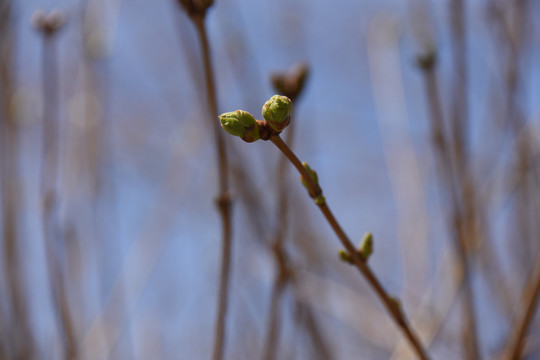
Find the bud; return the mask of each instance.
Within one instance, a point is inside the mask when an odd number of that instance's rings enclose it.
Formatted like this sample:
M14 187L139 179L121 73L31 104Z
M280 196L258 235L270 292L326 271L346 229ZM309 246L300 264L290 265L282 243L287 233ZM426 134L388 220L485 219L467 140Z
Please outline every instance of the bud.
M310 177L313 182L317 185L318 185L318 176L315 170L312 170L309 165L305 162L302 162L302 164L306 170ZM302 177L301 176L301 181L304 187L309 190L309 187L307 181Z
M289 124L290 120L290 114L292 110L292 103L290 99L284 96L274 95L264 105L262 109L262 114L264 118L273 130L280 132Z
M271 79L272 84L274 88L277 92L286 96L293 100L297 98L303 90L309 70L307 64L303 63L298 63L289 71L285 73L276 73L272 74Z
M309 72L309 67L304 63L300 63L295 66L293 73L297 92L297 96L304 88L305 83L306 85L306 79L308 78Z
M197 16L205 15L208 8L213 5L214 0L178 0L190 17Z
M259 129L257 122L253 116L248 112L241 110L235 110L237 111L225 113L220 115L219 118L222 128L230 134L241 137L244 141L248 142L252 142L257 140L260 138Z
M365 234L360 247L359 251L365 261L367 261L373 252L373 238L372 234L368 232L368 233Z
M314 200L317 205L324 205L326 201L324 196L322 195L320 195L316 197L315 200Z
M52 35L64 25L66 21L66 15L62 12L57 10L53 10L48 13L43 10L39 9L34 12L31 19L31 23L34 28L39 31L46 35Z
M416 63L419 68L425 71L427 71L433 69L436 64L437 60L437 55L436 50L432 47L431 47L423 54L418 55L416 59Z
M349 254L344 250L342 248L338 253L340 259L345 262L351 264L353 264L353 261Z
M270 80L274 89L279 93L284 94L285 94L290 97L290 92L288 91L287 82L287 77L285 74L279 73L274 73L273 75L272 73Z

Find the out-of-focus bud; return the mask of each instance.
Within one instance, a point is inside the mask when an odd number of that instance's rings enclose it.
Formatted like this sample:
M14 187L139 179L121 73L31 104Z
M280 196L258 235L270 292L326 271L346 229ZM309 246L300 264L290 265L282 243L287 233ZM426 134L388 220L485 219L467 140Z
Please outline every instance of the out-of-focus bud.
M205 15L206 12L209 7L213 5L214 1L215 0L178 0L179 2L182 6L189 16L201 15Z
M42 32L46 35L52 35L65 24L67 17L63 12L56 10L47 13L43 10L37 9L32 16L31 21L32 26L37 30Z
M256 120L249 112L241 110L235 110L237 111L225 113L220 115L219 118L222 128L226 130L229 134L241 137L244 141L249 142L257 141L260 137L259 131L259 127Z
M338 255L341 260L349 264L353 264L353 261L351 257L345 250L341 249L340 251L339 249Z
M277 92L286 96L293 100L297 98L303 90L306 80L308 76L309 70L308 66L304 63L299 63L293 67L293 69L286 73L276 73L271 76L271 81L274 88Z
M309 74L309 69L306 63L299 63L294 67L292 72L291 75L290 75L295 85L296 90L298 95L303 89Z
M437 61L437 54L435 49L431 47L429 48L428 48L424 54L421 54L417 56L416 61L417 66L421 69L425 71L432 70L435 65Z
M262 114L264 118L271 128L278 132L280 132L289 124L290 120L290 114L292 110L292 104L291 100L287 97L278 95L273 95L263 106L262 110Z
M365 261L367 261L373 252L373 237L371 233L366 233L361 243L361 245L359 251L361 253L362 257Z

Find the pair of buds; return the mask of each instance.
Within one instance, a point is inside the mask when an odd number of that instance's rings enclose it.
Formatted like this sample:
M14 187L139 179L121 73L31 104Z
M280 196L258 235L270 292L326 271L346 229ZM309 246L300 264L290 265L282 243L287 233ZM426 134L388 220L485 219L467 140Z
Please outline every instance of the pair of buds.
M292 102L288 97L277 95L273 95L264 105L262 109L262 114L265 121L256 120L248 111L239 110L222 114L219 117L222 128L232 135L238 136L247 142L252 142L260 139L267 140L273 134L278 134L286 128L290 121L290 114L292 110Z

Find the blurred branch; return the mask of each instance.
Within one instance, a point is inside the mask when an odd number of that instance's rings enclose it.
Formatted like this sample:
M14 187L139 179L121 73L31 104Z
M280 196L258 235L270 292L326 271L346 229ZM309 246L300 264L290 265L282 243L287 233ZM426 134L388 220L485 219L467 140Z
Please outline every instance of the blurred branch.
M193 22L197 31L201 48L204 67L206 90L209 112L209 118L215 139L215 147L217 154L219 185L219 193L216 199L216 203L222 220L222 254L217 308L213 360L219 360L223 358L226 333L226 316L228 305L231 260L232 236L232 200L229 191L229 165L224 136L220 130L218 124L214 119L218 114L217 98L209 44L205 21L208 9L212 6L214 0L179 0L180 4Z
M443 115L439 97L437 79L435 71L436 59L436 53L434 49L430 49L418 59L418 64L423 71L425 92L428 102L431 126L431 135L437 161L436 166L439 182L440 191L446 190L446 194L442 194L443 198L450 197L448 201L452 207L452 213L450 223L453 233L452 237L454 248L458 257L458 262L464 271L464 278L463 283L465 299L465 322L463 326L463 339L467 353L467 358L471 360L479 358L478 347L477 328L474 311L474 295L471 280L472 272L467 253L467 246L472 246L466 242L474 240L471 227L474 226L473 220L467 216L473 209L464 210L461 204L464 202L468 203L466 192L462 193L458 189L471 189L466 185L459 185L457 179L466 182L463 178L464 174L457 170L461 165L452 161L452 146L445 129ZM462 150L454 150L458 154L462 154Z
M35 344L30 328L26 298L24 287L26 283L20 265L21 256L20 241L18 230L18 221L20 213L20 199L18 186L19 176L18 158L17 154L19 141L18 126L14 117L14 111L11 107L14 94L13 75L15 71L14 62L12 4L10 0L0 0L0 180L2 240L3 270L8 284L7 288L9 295L4 298L8 302L9 316L0 316L0 329L1 333L0 350L0 358L14 358L29 359L33 357ZM0 309L1 313L7 309Z
M72 315L70 311L68 295L66 287L61 256L58 247L66 245L61 241L63 231L60 224L59 209L58 179L60 170L59 161L60 124L59 111L59 68L56 45L56 35L65 22L65 15L58 11L52 11L48 14L38 9L32 17L32 22L37 31L41 32L43 42L42 49L43 103L41 185L41 191L43 211L43 234L47 268L55 306L61 321L61 330L64 343L64 358L69 359L76 358L78 352Z
M445 251L440 260L434 278L438 280L433 282L426 290L422 298L416 305L416 307L411 313L411 317L417 325L418 330L424 340L424 344L429 347L436 339L439 335L443 327L447 322L452 309L455 303L459 302L459 295L463 285L463 269L454 263L458 260L450 251ZM389 359L404 359L403 351L406 344L404 340L401 340ZM430 313L425 310L431 307L437 306L435 313Z
M537 309L540 296L540 253L539 251L535 264L535 268L526 287L525 288L523 297L525 300L525 307L523 313L520 317L520 319L513 328L511 334L516 334L513 343L510 347L509 355L506 358L510 360L518 360L522 358L521 356L523 349L523 345L525 341L527 332L535 316Z
M271 292L271 303L270 310L268 315L265 345L263 351L263 359L267 360L271 360L275 358L277 347L277 341L279 337L280 313L279 301L283 293L284 286L290 281L291 274L287 263L288 256L284 247L284 241L285 235L288 229L289 207L289 193L287 183L287 159L281 156L278 161L276 174L277 178L277 214L278 222L276 226L276 232L272 244L272 252L276 265L276 271L274 277L274 283ZM293 101L299 96L304 88L305 82L308 75L308 69L306 64L299 64L290 73L282 74L274 74L272 78L274 87L281 94L288 97ZM288 128L285 141L291 148L293 146L295 122L294 111L291 115L291 122Z

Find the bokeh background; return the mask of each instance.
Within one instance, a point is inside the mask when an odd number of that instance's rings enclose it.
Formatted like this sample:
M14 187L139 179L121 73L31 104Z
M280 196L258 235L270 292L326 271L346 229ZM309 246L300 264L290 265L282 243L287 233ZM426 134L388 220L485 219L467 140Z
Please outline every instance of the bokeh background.
M503 359L519 337L524 339L522 358L540 359L540 329L535 313L539 284L540 187L538 165L540 150L540 2L532 0L289 1L216 0L206 17L219 113L243 108L261 119L260 108L275 92L269 77L276 72L287 72L301 61L309 66L309 76L300 97L294 101L294 151L317 171L328 203L350 237L359 242L367 231L374 234L375 250L368 262L390 295L395 295L433 359ZM0 0L0 127L1 194L0 359L116 359L209 359L213 352L221 252L221 224L214 200L218 192L214 138L209 113L200 43L195 26L178 1L110 0ZM269 142L243 143L239 138L225 136L231 160L231 193L234 197L232 259L224 354L225 359L414 359L414 355L362 276L336 256L341 246L289 165L286 177L288 220L284 226L277 206L280 152ZM30 24L36 9L62 11L67 22L53 35L45 35ZM52 173L53 200L44 195L43 178ZM278 282L281 253L289 270L283 283ZM48 167L48 150L56 148L58 168ZM273 242L278 232L283 231L283 246L276 252ZM524 318L532 321L523 335L517 335ZM272 340L268 333L272 325L277 333ZM447 147L441 145L440 128ZM49 223L53 236L45 235Z

